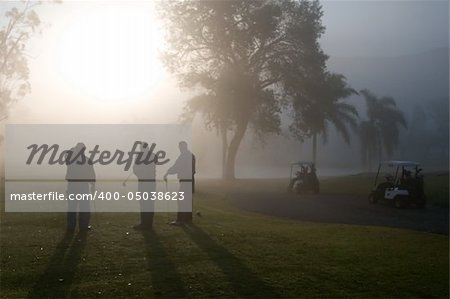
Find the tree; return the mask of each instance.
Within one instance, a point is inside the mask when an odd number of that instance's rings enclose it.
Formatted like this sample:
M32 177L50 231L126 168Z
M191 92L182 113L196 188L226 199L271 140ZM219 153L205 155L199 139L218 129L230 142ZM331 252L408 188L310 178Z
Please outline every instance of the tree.
M325 72L319 76L312 77L307 80L303 79L304 85L296 84L290 89L292 98L294 117L290 128L294 135L302 140L305 138L312 138L313 154L313 163L317 164L317 136L322 135L324 144L327 140L329 123L333 125L344 139L346 143L350 143L350 138L349 127L356 131L358 113L354 106L341 101L353 94L358 94L355 90L348 86L345 77L340 74ZM301 87L300 91L297 87Z
M441 149L441 155L442 159L448 160L449 150L449 97L445 98L438 98L428 102L428 110L435 127L433 134L435 138L434 139L435 141L433 145Z
M407 129L407 123L403 114L396 106L395 100L391 97L384 97L378 98L368 90L360 90L360 93L365 99L367 107L367 120L361 121L359 130L361 143L362 161L371 171L371 163L376 158L381 159L383 155L383 148L389 158L391 157L394 151L398 147L399 137L399 133L400 125Z
M284 1L258 0L249 1L176 1L164 2L160 7L161 15L167 23L167 36L168 48L164 56L164 62L168 69L178 77L180 86L190 89L198 89L199 95L187 103L186 114L201 113L207 125L217 129L222 137L225 167L224 177L232 180L235 175L235 160L241 142L249 126L260 136L269 133L278 133L280 128L280 118L282 99L280 89L283 81L295 63L296 70L305 72L318 61L322 62L327 58L320 49L318 39L323 31L320 19L322 15L321 8L318 2L288 0ZM229 134L231 138L228 144Z
M41 22L37 14L34 9L41 2L33 1L26 1L20 9L13 7L5 13L6 19L3 26L0 31L0 120L6 119L11 105L23 98L26 94L30 92L29 73L27 54L27 42L38 30Z
M230 124L225 116L225 109L221 109L221 103L224 103L224 99L220 95L210 94L200 94L189 99L182 117L183 121L191 122L195 116L196 112L202 114L205 123L205 127L209 130L216 129L217 133L221 138L222 144L222 178L226 175L225 171L227 147L228 143L227 137L228 133L227 131L230 126Z
M424 147L423 144L428 144L432 143L433 137L429 128L428 115L427 117L426 111L420 103L416 103L412 110L411 116L407 120L409 125L408 127L408 131L404 138L400 138L399 147L401 155L406 157L406 159L417 159L422 162L429 156L430 148L429 146Z

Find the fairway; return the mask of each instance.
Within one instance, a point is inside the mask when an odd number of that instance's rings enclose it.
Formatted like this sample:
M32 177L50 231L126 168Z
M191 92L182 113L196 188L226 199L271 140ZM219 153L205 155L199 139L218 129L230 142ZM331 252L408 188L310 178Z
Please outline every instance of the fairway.
M202 181L195 196L195 210L201 213L194 218L194 225L181 227L166 225L169 215L162 213L157 215L153 232L144 234L135 231L130 227L138 221L138 214L96 213L91 221L94 229L85 235L64 235L65 215L61 213L1 213L1 298L136 298L213 297L306 297L398 297L448 297L448 236L391 228L305 222L259 215L238 210L232 206L216 181Z

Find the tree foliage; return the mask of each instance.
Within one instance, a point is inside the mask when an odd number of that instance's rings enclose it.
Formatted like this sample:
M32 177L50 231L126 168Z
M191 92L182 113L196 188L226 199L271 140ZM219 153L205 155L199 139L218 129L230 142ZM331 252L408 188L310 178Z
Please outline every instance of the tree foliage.
M350 141L350 129L356 130L358 113L355 107L343 101L345 98L358 93L348 85L344 76L340 74L325 72L307 78L300 78L293 82L298 83L287 89L292 97L293 113L293 121L289 129L301 140L312 137L313 141L313 160L316 164L317 144L317 136L321 134L325 143L327 140L329 124L332 124L348 144Z
M226 142L225 177L233 179L235 159L241 141L250 126L257 134L277 133L280 129L280 118L284 81L288 79L291 72L305 74L324 65L326 58L317 42L324 29L321 23L321 7L317 1L303 1L287 0L283 1L257 0L249 1L174 1L164 2L160 7L161 15L167 23L168 32L167 39L168 48L164 56L164 61L169 70L178 77L180 86L198 91L198 95L187 103L185 115L202 114L208 127L217 129L222 135L222 141ZM228 133L232 139L228 144Z
M8 117L8 113L10 106L30 92L28 59L27 54L27 42L39 29L41 22L37 14L34 9L41 2L33 1L25 1L21 8L14 7L6 12L4 25L0 31L0 120L4 119Z
M380 98L376 96L368 90L361 90L360 93L365 99L367 107L367 120L362 121L360 125L360 133L362 157L364 163L370 167L372 161L376 158L381 159L383 155L383 149L389 158L391 157L395 149L398 148L400 127L407 128L407 123L403 114L396 106L395 100L391 97L382 97Z

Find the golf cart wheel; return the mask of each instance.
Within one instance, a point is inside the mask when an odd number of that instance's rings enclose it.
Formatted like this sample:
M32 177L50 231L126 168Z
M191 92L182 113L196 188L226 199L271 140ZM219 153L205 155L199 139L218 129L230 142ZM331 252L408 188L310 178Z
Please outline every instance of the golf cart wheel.
M397 209L401 209L405 208L406 204L406 199L402 196L396 196L394 199L394 204Z
M372 193L370 195L369 193L368 200L370 204L376 204L378 200L375 195L376 194Z

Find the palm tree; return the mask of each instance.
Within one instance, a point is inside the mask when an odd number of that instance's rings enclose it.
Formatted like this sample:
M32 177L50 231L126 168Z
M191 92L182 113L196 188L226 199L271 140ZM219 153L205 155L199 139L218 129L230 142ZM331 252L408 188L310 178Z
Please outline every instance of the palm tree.
M381 159L383 155L383 148L389 158L391 158L394 151L398 146L400 125L407 129L407 124L404 115L396 106L395 100L391 97L383 97L379 98L366 89L359 92L365 99L367 107L367 120L361 121L359 129L363 163L367 165L369 170L371 169L371 162L376 158Z
M312 138L313 154L313 163L317 164L317 136L322 135L324 143L327 141L329 124L333 125L344 139L346 143L350 143L350 135L349 128L356 130L358 113L354 106L353 106L341 100L357 93L356 91L347 85L346 79L343 75L326 72L321 80L315 80L310 86L308 96L299 97L294 102L294 110L296 114L291 130L298 135L302 132L306 132L305 136Z

